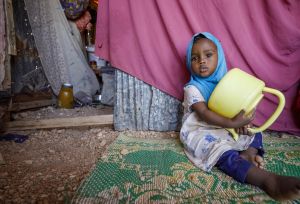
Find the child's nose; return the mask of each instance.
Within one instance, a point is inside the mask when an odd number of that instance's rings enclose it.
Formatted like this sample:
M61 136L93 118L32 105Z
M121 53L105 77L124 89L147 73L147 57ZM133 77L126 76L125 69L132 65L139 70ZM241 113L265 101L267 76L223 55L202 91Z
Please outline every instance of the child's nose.
M205 60L207 59L205 57L201 57L200 60L200 64L202 64L206 62Z

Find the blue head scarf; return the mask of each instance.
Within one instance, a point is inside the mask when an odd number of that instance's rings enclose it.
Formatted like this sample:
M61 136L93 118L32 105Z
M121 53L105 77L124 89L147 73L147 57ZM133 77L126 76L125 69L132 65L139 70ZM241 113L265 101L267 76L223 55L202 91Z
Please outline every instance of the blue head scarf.
M186 56L187 56L186 65L188 69L191 74L191 78L190 80L185 86L189 85L193 85L197 87L200 92L203 96L206 102L208 102L210 96L214 89L217 84L227 72L227 68L223 49L218 39L210 33L206 32L202 32L204 33L198 33L194 35L189 43ZM217 68L215 70L210 76L206 77L202 77L197 75L192 72L191 67L191 57L192 47L194 43L194 39L201 34L205 36L206 38L210 40L215 44L217 48L218 58Z

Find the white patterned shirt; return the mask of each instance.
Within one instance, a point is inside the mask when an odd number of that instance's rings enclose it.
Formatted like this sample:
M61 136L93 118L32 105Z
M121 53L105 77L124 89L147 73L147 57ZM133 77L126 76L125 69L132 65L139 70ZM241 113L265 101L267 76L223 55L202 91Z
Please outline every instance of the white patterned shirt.
M184 110L184 114L182 124L183 124L180 133L180 138L183 144L184 144L185 152L189 159L198 167L205 171L210 171L217 162L223 153L229 150L233 150L242 151L247 149L253 140L254 136L243 135L239 135L239 139L236 141L233 139L227 130L221 127L210 125L204 121L201 121L197 114L191 110L191 106L198 102L205 102L204 98L200 92L194 85L189 85L184 88L184 100L183 104Z

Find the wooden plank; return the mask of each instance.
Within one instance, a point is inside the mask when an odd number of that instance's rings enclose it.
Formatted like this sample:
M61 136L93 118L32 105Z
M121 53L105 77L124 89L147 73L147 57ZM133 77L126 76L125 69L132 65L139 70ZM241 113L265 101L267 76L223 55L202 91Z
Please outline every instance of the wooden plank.
M11 109L10 107L9 111L19 111L28 109L37 108L53 105L55 103L54 101L50 99L51 100L42 100L26 102L17 103L13 103Z
M84 117L64 118L45 119L41 120L21 121L12 121L4 124L4 130L7 131L27 130L34 129L39 129L60 128L80 127L89 126L112 126L113 124L113 115L111 114L109 115L88 116Z

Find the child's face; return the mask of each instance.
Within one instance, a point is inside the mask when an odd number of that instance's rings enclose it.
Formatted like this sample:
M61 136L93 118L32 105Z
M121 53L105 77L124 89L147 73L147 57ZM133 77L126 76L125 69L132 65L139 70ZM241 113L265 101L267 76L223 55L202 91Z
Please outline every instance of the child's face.
M191 69L193 73L202 77L207 77L211 75L215 70L217 66L218 62L218 58L217 49L216 45L210 40L205 38L200 38L193 44L191 58Z

